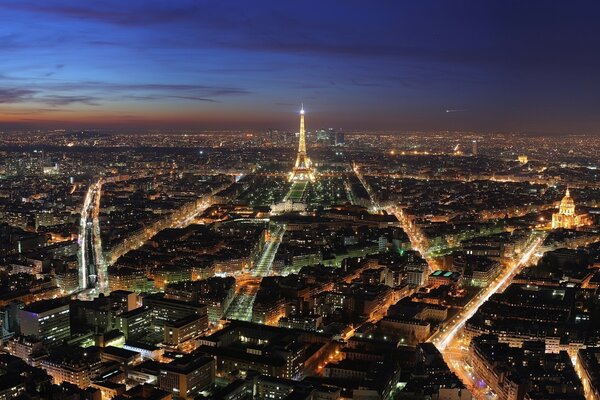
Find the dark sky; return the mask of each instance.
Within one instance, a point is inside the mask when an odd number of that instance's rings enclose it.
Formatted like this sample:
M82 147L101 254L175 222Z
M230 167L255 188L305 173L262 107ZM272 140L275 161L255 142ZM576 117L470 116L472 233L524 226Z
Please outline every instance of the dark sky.
M0 129L25 127L80 128L96 127L131 128L295 128L299 103L304 102L307 113L307 127L330 126L354 129L515 131L600 133L600 1L419 0L337 1L242 0L238 1L134 1L53 1L1 0L0 11Z

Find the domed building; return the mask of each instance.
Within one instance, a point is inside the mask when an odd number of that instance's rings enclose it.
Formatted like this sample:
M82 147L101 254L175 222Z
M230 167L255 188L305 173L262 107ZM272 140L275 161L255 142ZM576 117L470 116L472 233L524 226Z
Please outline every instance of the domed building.
M568 188L565 195L561 201L558 213L554 213L552 216L552 228L555 229L561 228L566 229L573 229L582 226L592 224L588 214L576 214L574 200L571 196Z

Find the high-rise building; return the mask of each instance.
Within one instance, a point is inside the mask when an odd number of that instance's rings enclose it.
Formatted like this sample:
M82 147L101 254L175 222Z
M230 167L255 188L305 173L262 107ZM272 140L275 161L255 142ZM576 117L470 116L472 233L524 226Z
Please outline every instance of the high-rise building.
M343 131L342 130L338 130L335 134L335 145L337 146L341 146L345 145L345 135Z
M304 119L305 112L302 105L300 113L300 123L299 144L297 156L295 164L289 178L290 181L314 181L315 177L312 162L308 156L306 148L306 143Z
M478 145L477 140L473 140L472 143L472 154L473 156L477 156L478 154Z
M331 128L329 130L321 129L317 131L316 132L316 140L319 142L329 142L330 138Z
M63 340L70 337L70 323L69 304L61 299L57 300L46 300L40 301L30 304L21 310L19 312L20 330L22 335L29 336L42 340L45 345L50 347L61 344Z

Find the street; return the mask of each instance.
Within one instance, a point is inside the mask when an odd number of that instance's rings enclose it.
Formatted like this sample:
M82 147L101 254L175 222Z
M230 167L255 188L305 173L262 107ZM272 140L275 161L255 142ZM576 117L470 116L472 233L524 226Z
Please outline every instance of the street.
M443 355L449 367L463 382L471 391L474 397L479 399L491 399L495 397L484 381L478 377L468 363L468 350L465 343L463 343L459 334L464 325L493 294L503 290L509 285L513 278L521 269L534 261L538 250L545 238L545 233L532 232L532 242L516 263L511 263L485 288L467 304L463 310L430 337L428 341L434 343Z

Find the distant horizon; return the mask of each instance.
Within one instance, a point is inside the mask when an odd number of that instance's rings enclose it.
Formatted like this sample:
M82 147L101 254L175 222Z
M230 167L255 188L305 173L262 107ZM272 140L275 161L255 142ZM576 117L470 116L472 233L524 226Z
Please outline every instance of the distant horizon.
M133 135L148 135L152 134L163 135L193 135L220 134L228 135L243 134L266 134L270 131L276 131L298 134L297 129L291 128L287 129L278 127L260 128L203 129L195 128L183 128L179 129L167 128L122 128L112 127L110 128L90 128L78 129L74 128L68 129L58 128L0 129L0 132L16 134L21 133L37 133L42 132L56 134L71 134L80 133L84 134ZM306 128L307 134L319 130L325 130L330 129L339 130L349 135L416 135L421 134L425 135L446 134L462 134L488 136L496 135L507 136L547 136L551 137L562 136L574 137L594 135L596 133L560 132L526 132L492 131L454 130L410 130L388 129L345 129L341 127L324 127Z
M290 112L286 114L288 118L281 118L270 123L253 122L255 123L229 125L227 117L220 121L216 121L206 127L201 124L193 124L187 125L181 122L173 123L160 122L152 123L144 123L140 121L124 123L115 125L112 121L105 124L83 124L79 122L65 123L58 120L51 123L27 123L19 122L12 123L0 122L0 131L13 132L35 131L39 130L52 131L64 130L69 132L86 131L131 133L149 133L153 131L164 131L161 133L175 133L192 131L199 133L206 132L249 131L256 132L273 130L293 131L298 128L294 118L300 114ZM311 114L307 112L307 131L314 129L340 129L350 133L357 132L393 132L397 134L449 132L463 133L467 132L485 135L494 134L537 135L547 136L570 135L600 135L600 128L587 131L563 130L530 130L486 129L474 127L456 128L439 127L425 128L378 127L375 121L372 126L367 122L363 122L357 127L349 127L341 120L335 124L331 124L319 122L327 119L322 117L314 121Z

